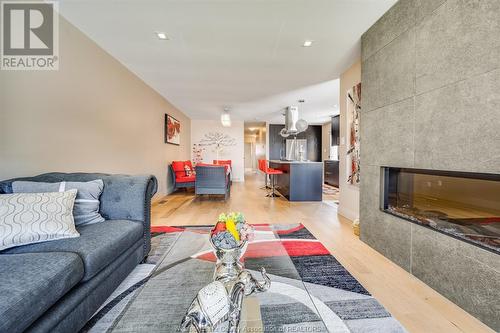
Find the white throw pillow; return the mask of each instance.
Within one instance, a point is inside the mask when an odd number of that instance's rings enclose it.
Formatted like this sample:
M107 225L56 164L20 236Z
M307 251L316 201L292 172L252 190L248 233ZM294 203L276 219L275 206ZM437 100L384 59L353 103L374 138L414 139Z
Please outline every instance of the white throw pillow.
M106 221L99 213L100 203L99 198L104 190L104 185L103 180L100 179L87 182L67 182L51 183L27 181L14 181L12 184L12 193L37 193L58 192L62 192L73 189L78 190L73 209L73 216L75 221L75 225L78 226Z
M72 212L77 192L77 190L70 190L65 192L47 193L30 193L0 194L0 250L17 246L59 239L79 237L79 234L76 229Z

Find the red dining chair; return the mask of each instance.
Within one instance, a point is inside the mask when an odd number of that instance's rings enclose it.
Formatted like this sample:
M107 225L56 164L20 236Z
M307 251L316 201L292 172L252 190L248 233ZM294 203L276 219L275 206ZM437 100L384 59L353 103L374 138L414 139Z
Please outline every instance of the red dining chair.
M231 168L232 164L232 160L213 160L213 164L220 165L229 165Z

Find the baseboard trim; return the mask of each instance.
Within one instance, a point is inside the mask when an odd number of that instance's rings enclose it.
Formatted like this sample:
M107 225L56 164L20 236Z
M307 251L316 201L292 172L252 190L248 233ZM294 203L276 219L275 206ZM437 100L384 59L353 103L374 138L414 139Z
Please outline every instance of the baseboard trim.
M357 219L359 219L359 212L351 211L353 210L346 209L340 204L338 208L338 214L339 214L348 219L351 221L353 221Z

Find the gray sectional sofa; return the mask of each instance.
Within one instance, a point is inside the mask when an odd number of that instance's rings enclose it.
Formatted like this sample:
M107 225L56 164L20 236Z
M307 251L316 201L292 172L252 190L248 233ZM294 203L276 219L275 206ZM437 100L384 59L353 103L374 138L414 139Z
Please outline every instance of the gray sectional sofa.
M0 193L12 193L11 183L16 180L47 182L104 180L104 189L100 199L100 213L107 221L78 227L80 237L15 247L0 252L0 332L78 332L129 273L146 257L150 249L150 214L151 198L158 188L155 176L135 176L88 173L49 173L33 177L14 179L0 182Z

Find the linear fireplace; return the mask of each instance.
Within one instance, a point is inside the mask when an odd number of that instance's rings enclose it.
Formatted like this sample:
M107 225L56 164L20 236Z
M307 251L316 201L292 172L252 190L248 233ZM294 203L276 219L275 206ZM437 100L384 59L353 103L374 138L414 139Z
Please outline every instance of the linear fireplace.
M384 212L394 215L484 248L500 254L500 175L402 168L382 167L381 208Z

